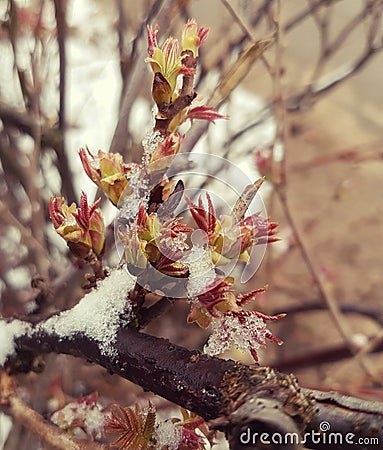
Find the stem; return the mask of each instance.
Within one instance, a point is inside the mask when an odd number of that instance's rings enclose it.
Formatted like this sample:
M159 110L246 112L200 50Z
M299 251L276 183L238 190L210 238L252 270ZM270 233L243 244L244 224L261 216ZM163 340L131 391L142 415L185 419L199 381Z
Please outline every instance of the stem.
M167 340L142 333L132 328L121 328L117 333L115 345L117 357L111 357L101 353L96 342L81 333L65 338L37 330L16 339L17 352L25 363L29 353L32 361L33 356L43 353L53 352L73 355L101 365L109 371L129 380L177 404L194 412L207 420L216 419L212 424L217 428L226 431L234 449L238 449L238 435L246 424L254 431L265 430L272 432L296 432L296 430L317 431L321 421L331 419L331 432L354 432L355 443L359 437L376 436L383 443L383 431L380 425L383 419L383 407L381 403L364 401L331 393L300 389L294 376L281 373L268 367L248 366L228 360L210 357L172 344ZM17 367L17 355L9 361L8 368ZM324 442L318 449L333 449L332 444Z

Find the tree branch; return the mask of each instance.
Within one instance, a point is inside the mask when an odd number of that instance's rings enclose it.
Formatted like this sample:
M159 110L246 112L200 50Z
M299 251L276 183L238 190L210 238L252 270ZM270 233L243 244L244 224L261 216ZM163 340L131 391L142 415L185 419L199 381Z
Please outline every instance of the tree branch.
M60 173L63 185L63 192L68 200L69 201L73 201L76 197L73 186L71 173L67 156L64 151L63 133L56 127L45 127L43 126L41 130L41 148L50 147L55 151L57 158L57 167ZM34 138L34 121L27 112L20 112L0 101L0 118L3 123L13 127Z
M30 370L25 361L32 362L34 357L42 353L54 352L73 355L101 365L109 371L140 385L143 389L151 391L212 421L213 426L226 432L233 449L243 448L238 435L248 428L251 432L286 433L318 431L319 423L325 419L331 423L331 432L353 432L356 438L374 436L383 442L383 431L379 425L383 419L383 406L376 402L371 402L300 388L294 376L281 373L269 367L247 366L233 361L210 357L172 344L167 340L145 334L127 326L118 331L115 344L117 355L114 359L102 354L96 342L80 333L70 338L65 338L44 332L39 328L15 340L17 353L7 364L9 370ZM325 443L318 448L335 448Z

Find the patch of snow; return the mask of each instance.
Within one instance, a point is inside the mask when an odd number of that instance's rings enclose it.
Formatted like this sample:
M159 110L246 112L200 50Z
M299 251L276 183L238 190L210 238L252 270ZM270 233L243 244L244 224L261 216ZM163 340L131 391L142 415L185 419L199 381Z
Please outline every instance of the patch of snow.
M150 189L145 171L138 166L137 167L133 167L129 175L129 186L132 191L130 194L125 197L119 213L119 219L127 219L131 223L135 222L140 206L143 205L146 207L148 202L150 193Z
M163 141L163 137L161 135L159 131L155 131L151 130L146 133L146 134L143 140L142 139L143 153L142 161L145 167L149 164L151 156L157 148L158 144Z
M230 349L233 345L240 350L245 351L252 349L257 350L262 346L266 345L266 336L270 333L263 319L254 315L250 315L244 319L241 320L237 315L226 314L217 318L213 318L212 325L212 333L209 337L208 341L203 350L207 354L211 356L216 356Z
M101 438L104 427L105 414L102 410L103 408L99 403L91 404L75 402L71 402L61 409L52 414L51 421L55 424L64 429L68 429L75 426L74 424L81 424L84 430L87 434L96 438Z
M109 276L97 284L97 288L84 296L76 306L69 310L63 312L47 320L41 327L45 331L49 333L54 333L62 337L69 337L73 336L77 333L82 333L99 343L99 348L102 353L111 357L115 356L116 352L113 345L115 341L117 332L121 325L122 319L126 324L131 320L132 310L132 306L129 302L128 295L135 285L135 278L130 275L126 269L122 268L112 270Z
M204 291L205 287L211 284L215 280L216 276L214 269L214 265L211 258L211 251L208 247L204 249L204 246L194 245L187 256L181 261L189 268L189 276L187 286L188 297L192 298Z
M0 322L0 366L3 366L9 356L15 352L15 344L14 340L19 337L30 332L31 328L31 325L25 322L18 320L13 320L10 322L6 322L2 320Z
M177 426L169 419L159 423L156 427L155 433L156 445L156 449L161 450L164 446L169 450L177 450L180 442L182 438L182 428Z

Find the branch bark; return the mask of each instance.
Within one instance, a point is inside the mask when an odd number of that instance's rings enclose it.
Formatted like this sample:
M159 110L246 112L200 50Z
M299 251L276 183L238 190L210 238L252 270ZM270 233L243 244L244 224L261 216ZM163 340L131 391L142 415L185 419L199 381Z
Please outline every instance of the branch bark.
M27 370L34 357L42 353L56 352L80 357L103 366L110 372L127 379L211 421L213 427L226 432L232 449L259 448L256 444L244 447L240 438L245 433L260 436L262 432L270 434L307 433L306 438L310 448L331 449L335 448L332 442L313 443L311 439L319 430L319 425L324 419L331 424L331 433L353 433L354 444L349 447L345 444L340 448L364 448L355 444L359 438L376 437L383 443L383 431L381 425L383 418L383 404L333 394L300 388L294 376L281 373L269 367L247 366L233 361L210 357L175 345L164 339L148 335L126 326L118 331L115 344L118 357L112 358L101 353L96 342L80 333L70 338L64 338L38 330L15 339L17 353L8 363L9 370ZM296 446L278 446L274 448L296 448Z

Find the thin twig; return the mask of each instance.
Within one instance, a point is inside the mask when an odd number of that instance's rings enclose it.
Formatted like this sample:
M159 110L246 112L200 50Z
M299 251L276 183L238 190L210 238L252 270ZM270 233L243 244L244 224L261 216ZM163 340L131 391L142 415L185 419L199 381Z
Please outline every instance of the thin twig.
M29 228L28 228L18 220L4 203L1 199L0 201L0 212L2 219L9 224L15 227L20 231L21 237L25 244L32 247L39 255L39 259L45 259L49 261L51 267L56 273L60 273L62 269L58 264L54 261L44 245L34 236Z
M59 120L59 127L63 134L65 133L66 125L66 106L65 102L66 92L66 26L66 20L65 3L60 0L54 0L57 34L57 38L59 54L59 75L60 79L59 88L59 112L58 116Z
M317 367L322 364L336 363L344 359L354 358L355 352L350 351L350 349L347 343L338 344L326 347L319 350L311 350L300 355L294 354L291 358L285 359L279 359L271 365L279 370L286 371L295 371L311 367ZM383 345L381 340L369 353L381 353L383 350Z
M94 442L83 441L71 436L70 434L62 430L50 423L38 413L32 409L19 397L15 395L13 395L8 398L9 404L9 412L15 419L15 420L20 422L28 429L40 436L44 441L58 449L69 450L106 450L108 446Z
M228 0L221 0L221 2L224 5L243 32L249 38L251 42L255 43L256 41L253 32L248 24L243 17L239 14ZM260 55L260 59L263 63L267 71L271 74L271 69L264 55Z
M60 75L59 98L59 129L58 127L59 135L57 141L53 147L56 153L58 161L57 166L61 176L63 192L69 203L75 200L76 196L73 184L73 178L71 172L69 163L65 149L66 119L66 109L65 105L66 91L66 9L66 2L59 0L54 0L57 35L57 39L59 51Z

